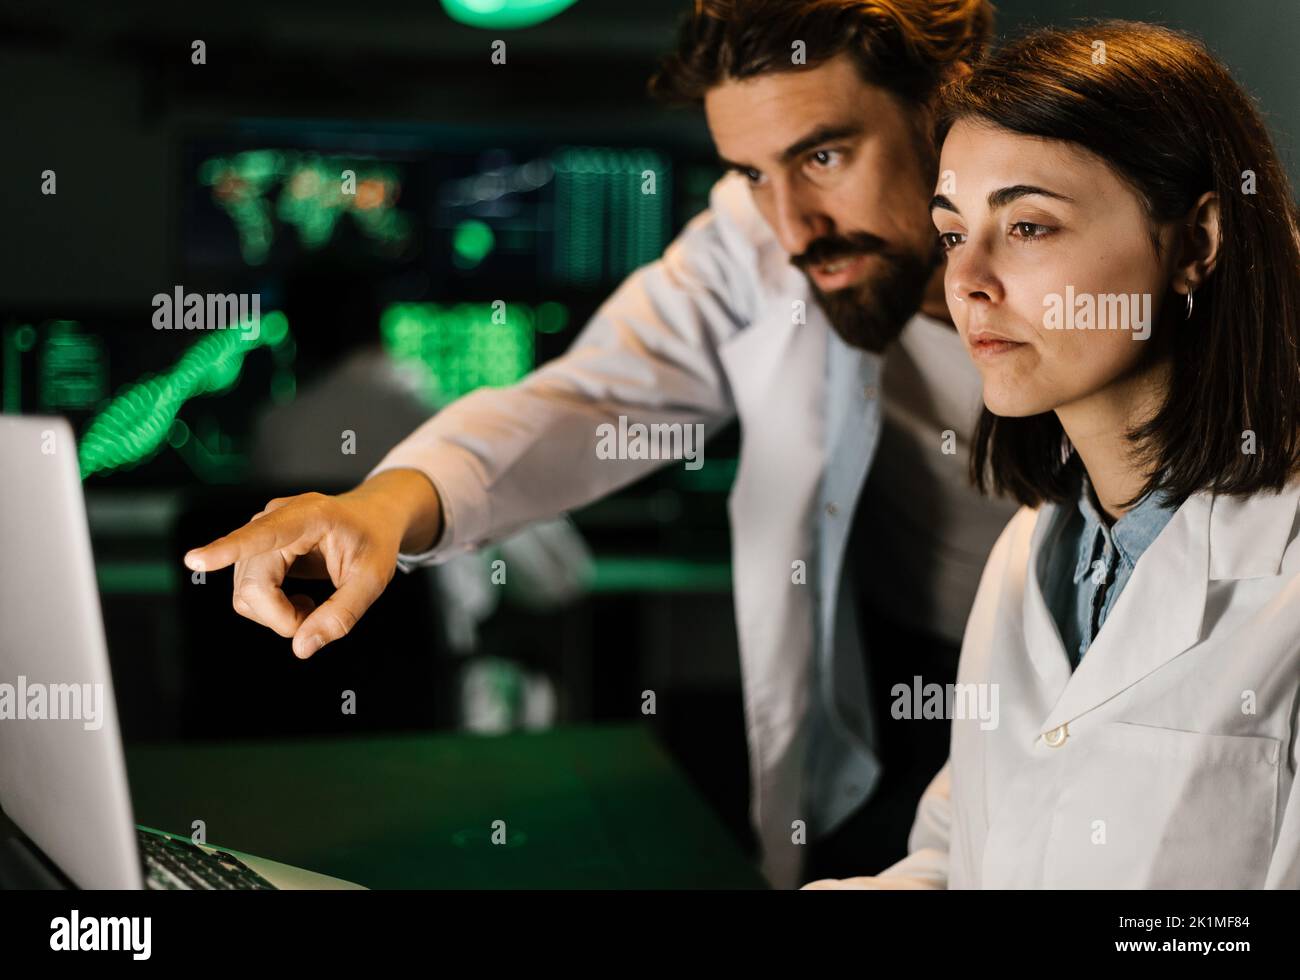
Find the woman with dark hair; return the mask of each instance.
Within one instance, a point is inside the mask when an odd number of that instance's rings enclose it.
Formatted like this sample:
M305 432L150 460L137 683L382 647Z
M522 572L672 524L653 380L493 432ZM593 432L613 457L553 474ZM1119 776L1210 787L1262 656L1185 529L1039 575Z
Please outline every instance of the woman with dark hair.
M992 550L968 623L952 705L951 757L920 803L907 858L874 878L816 884L871 887L1300 888L1300 780L1296 780L1300 699L1300 237L1294 200L1268 133L1250 99L1200 43L1182 34L1139 23L1107 22L1068 31L1041 31L1011 45L946 92L939 185L931 210L947 254L946 289L955 324L982 377L986 410L971 459L979 486L1009 492L1024 505Z

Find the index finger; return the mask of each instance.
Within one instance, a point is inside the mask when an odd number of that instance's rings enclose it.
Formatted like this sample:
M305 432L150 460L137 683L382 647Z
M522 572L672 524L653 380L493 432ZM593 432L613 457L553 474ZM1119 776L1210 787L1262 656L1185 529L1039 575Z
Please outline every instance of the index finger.
M311 523L303 508L288 506L257 518L244 526L204 546L187 552L184 557L185 566L195 571L214 571L273 550L290 548L310 535Z

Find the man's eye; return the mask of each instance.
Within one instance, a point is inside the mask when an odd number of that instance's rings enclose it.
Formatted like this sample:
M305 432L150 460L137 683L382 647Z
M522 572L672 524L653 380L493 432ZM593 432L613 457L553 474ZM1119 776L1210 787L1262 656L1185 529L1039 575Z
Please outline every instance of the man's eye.
M810 160L820 168L827 168L838 164L842 155L840 151L831 149L821 149L813 152L810 156Z
M960 244L960 240L964 237L962 233L954 232L948 232L944 233L940 233L939 238L941 245L945 252L950 250L957 245Z
M763 176L761 172L752 168L742 168L740 172L746 177L750 184L755 185L760 183Z

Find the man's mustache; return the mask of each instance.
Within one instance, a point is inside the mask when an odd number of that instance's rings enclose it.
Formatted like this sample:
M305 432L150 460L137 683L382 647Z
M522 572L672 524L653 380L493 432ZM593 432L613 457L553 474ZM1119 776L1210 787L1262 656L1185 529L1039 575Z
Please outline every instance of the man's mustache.
M827 236L814 240L802 254L791 258L792 264L805 272L811 266L817 266L860 255L867 255L880 253L886 251L887 241L873 234L865 232L858 232L845 236Z

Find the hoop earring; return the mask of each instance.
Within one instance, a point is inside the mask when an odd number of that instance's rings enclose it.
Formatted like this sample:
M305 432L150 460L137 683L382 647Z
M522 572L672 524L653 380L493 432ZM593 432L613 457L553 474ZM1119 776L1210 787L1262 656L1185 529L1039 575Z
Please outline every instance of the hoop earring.
M1194 288L1190 279L1187 282L1188 289L1186 311L1186 319L1190 319L1193 311L1194 301Z

